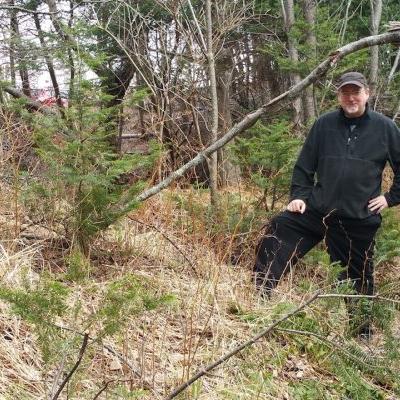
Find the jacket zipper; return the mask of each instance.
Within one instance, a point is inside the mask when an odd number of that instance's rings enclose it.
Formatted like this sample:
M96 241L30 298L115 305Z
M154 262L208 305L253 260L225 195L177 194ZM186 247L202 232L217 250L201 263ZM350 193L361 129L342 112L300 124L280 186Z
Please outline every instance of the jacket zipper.
M351 136L355 129L352 132L350 127L348 127L349 135L346 142L346 150L345 154L344 163L340 180L339 182L342 183L345 175L345 172L347 164L347 160L349 155L351 140ZM342 208L343 196L343 185L341 185L337 211L340 212Z

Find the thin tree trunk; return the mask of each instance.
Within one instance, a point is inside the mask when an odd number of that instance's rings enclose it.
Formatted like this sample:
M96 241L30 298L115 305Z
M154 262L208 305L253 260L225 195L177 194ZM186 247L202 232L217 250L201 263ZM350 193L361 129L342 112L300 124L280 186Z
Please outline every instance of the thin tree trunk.
M266 103L273 98L279 95L281 86L281 78L279 70L276 66L271 55L263 52L256 52L254 61L255 77L254 86L255 90L260 91L259 95L261 103L256 105L258 106ZM260 48L269 38L264 34L254 34L253 39L254 43L253 48Z
M10 71L11 85L16 88L16 79L15 58L15 52L16 54L15 47L15 41L16 41L14 29L13 28L15 17L16 12L13 10L10 11L10 38L9 49L10 67ZM13 3L13 0L10 0L10 7Z
M303 0L302 4L303 8L303 13L307 24L306 33L306 42L309 49L309 54L314 64L316 57L316 48L317 42L315 32L315 24L316 4L316 0ZM315 118L316 113L314 101L314 94L313 85L312 85L306 89L303 97L304 111L304 118L305 122L306 122Z
M399 65L400 57L400 48L399 48L396 54L396 56L391 69L390 73L389 73L387 85L389 86L389 85L393 78L395 73L397 70Z
M285 28L287 36L288 54L289 58L295 66L299 60L299 56L298 51L296 46L296 42L292 36L292 27L295 22L294 5L293 0L282 0L282 10ZM293 106L294 112L292 120L295 125L300 125L303 121L303 113L302 100L300 96L293 101ZM301 81L300 73L295 72L291 72L290 75L291 86L296 85Z
M207 54L209 74L212 114L211 138L210 139L211 144L217 141L218 137L218 107L217 86L213 46L212 35L212 21L211 0L206 0L206 14L207 36ZM208 162L210 186L210 196L211 206L215 211L218 207L218 199L217 176L217 153L213 152L209 157Z
M26 96L31 97L31 92L29 80L29 76L27 68L25 64L27 60L27 56L26 52L23 47L19 30L17 15L16 11L11 11L11 36L14 47L16 56L18 63L18 68L22 85L23 92ZM14 0L9 1L10 6L14 6ZM15 57L13 57L14 65L15 70ZM15 74L14 79L15 81Z
M219 132L223 133L227 131L231 128L232 124L230 101L231 91L230 92L233 70L233 64L232 59L233 57L231 48L223 48L219 53L218 59L216 61L216 71L217 93L219 117ZM223 149L218 150L218 175L220 186L223 187L227 185L230 177L233 166L229 161Z
M72 100L74 96L75 76L75 65L72 51L71 47L68 46L67 52L68 56L68 62L70 70L69 91L68 96L69 98L68 105L72 105ZM73 0L70 0L69 4L70 4L68 27L71 29L73 23L74 15L74 5Z
M41 45L43 50L45 60L48 70L52 83L57 104L60 110L60 113L63 118L65 117L64 111L64 107L62 102L61 95L58 83L53 64L52 60L49 56L47 47L45 41L38 14L34 14L33 16L39 39Z
M349 16L349 11L351 6L352 0L348 0L346 7L345 15L343 21L343 23L340 34L339 35L340 39L339 41L340 45L342 45L344 40L345 33L346 33Z
M379 60L379 46L373 46L370 50L370 59L371 57L370 66L370 74L369 78L370 92L373 99L376 96L378 80ZM370 30L372 35L377 35L379 31L379 26L381 18L382 10L382 0L370 0L371 14L371 26Z

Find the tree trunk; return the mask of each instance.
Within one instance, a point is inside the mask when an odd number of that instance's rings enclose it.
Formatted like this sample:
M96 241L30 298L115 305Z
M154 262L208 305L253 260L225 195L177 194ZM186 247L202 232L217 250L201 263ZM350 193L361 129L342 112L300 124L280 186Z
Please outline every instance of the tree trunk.
M75 65L72 50L69 46L67 50L68 58L68 62L70 70L69 91L68 96L69 98L68 105L72 105L71 101L74 97L75 87ZM73 0L70 0L69 5L69 11L68 28L71 29L73 24L74 16L74 4Z
M343 19L343 23L339 34L339 42L341 45L343 44L345 35L347 30L347 26L349 19L349 13L352 2L352 0L348 0L346 6L345 14Z
M10 40L9 47L10 69L10 75L11 85L16 88L16 79L15 58L15 52L16 54L15 47L15 36L13 26L15 22L15 11L11 10L10 13L11 13L10 18ZM10 5L12 5L13 1L10 1Z
M218 138L218 106L217 87L214 56L212 36L212 23L211 0L206 0L206 14L207 36L207 55L209 74L210 88L212 112L212 120L210 144L216 142ZM210 197L211 205L215 212L218 207L217 168L217 153L215 152L209 155L208 161L210 188Z
M219 116L219 131L222 135L232 127L232 121L230 101L231 97L231 85L234 66L232 49L229 47L221 49L216 60L216 72L217 92ZM225 151L221 148L218 152L218 175L220 187L224 187L230 184L237 183L238 177L238 168L233 165L229 160Z
M371 59L370 64L370 77L369 75L370 93L372 98L375 98L377 89L378 80L379 58L379 46L373 46L370 50L370 55ZM371 25L370 29L371 35L377 35L379 31L379 26L381 18L382 10L382 0L370 0L371 14Z
M398 68L400 59L400 47L397 51L396 56L394 61L390 72L388 77L387 86L389 86Z
M13 53L12 58L11 56L14 66L11 68L15 70L15 59L17 59L18 64L18 68L22 85L23 92L26 96L31 97L31 92L27 67L26 68L27 55L22 43L21 38L16 11L12 10L11 13L11 22L10 26L11 30L11 40L13 48L10 54ZM10 6L14 6L14 0L9 1ZM15 80L15 72L13 78L12 76L12 80Z
M315 24L316 4L316 0L302 0L303 11L304 17L307 24L306 31L306 43L308 47L308 51L314 65L316 58L316 46L317 44L315 32ZM314 93L313 84L305 90L303 98L304 110L304 120L306 124L309 121L314 119L316 114L314 100Z
M65 117L64 111L64 107L62 102L61 95L53 63L49 55L47 47L45 41L38 14L34 14L33 16L39 39L42 49L43 49L44 57L48 70L52 83L57 104L60 110L60 113L63 118Z
M254 60L253 67L255 71L254 81L253 84L254 90L257 94L258 102L257 107L266 103L281 93L283 89L283 79L274 59L270 54L263 52L257 51L254 56ZM268 36L264 34L257 34L253 35L253 47L257 49L262 47L268 40Z
M292 36L292 27L295 22L294 5L293 0L282 0L282 10L284 22L285 30L287 35L288 55L294 66L298 63L299 59L298 51L296 45L296 40ZM302 98L296 98L293 102L293 110L294 112L292 120L295 126L300 125L303 121L303 115ZM290 75L291 86L296 85L301 81L300 73L296 72L291 72Z

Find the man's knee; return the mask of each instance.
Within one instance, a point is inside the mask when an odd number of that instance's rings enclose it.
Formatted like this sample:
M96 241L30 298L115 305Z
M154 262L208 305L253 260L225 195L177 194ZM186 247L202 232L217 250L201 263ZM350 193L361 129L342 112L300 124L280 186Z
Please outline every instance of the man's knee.
M269 254L274 253L279 247L281 243L281 239L279 233L281 227L284 226L287 221L279 215L270 220L265 230L264 235L260 239L256 247L256 261L255 270L258 269L257 265L261 266L261 265L266 263Z

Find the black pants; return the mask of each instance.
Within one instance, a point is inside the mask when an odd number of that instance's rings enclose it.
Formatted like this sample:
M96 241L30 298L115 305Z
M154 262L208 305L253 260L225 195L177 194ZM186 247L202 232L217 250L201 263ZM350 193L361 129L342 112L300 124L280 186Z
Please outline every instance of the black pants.
M308 209L303 214L286 211L280 214L271 221L265 235L257 246L256 259L254 270L256 285L267 296L284 275L302 257L318 243L324 240L332 262L338 262L345 268L343 273L339 276L339 280L351 279L357 293L373 295L373 264L372 260L375 234L381 223L381 215L374 215L362 220L356 219L342 218L334 214L323 216L312 210Z

